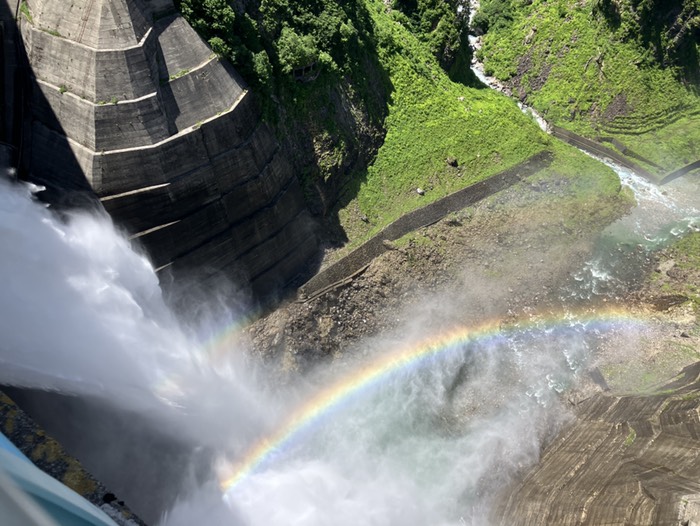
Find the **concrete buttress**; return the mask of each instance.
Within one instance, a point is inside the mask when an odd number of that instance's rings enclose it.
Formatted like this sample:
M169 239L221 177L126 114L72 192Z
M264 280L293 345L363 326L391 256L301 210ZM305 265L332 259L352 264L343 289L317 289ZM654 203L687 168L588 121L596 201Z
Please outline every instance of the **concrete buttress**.
M27 0L17 12L21 39L31 75L28 104L30 108L21 167L32 180L44 185L55 195L66 195L73 191L93 192L113 218L145 247L159 271L197 268L204 277L225 273L250 282L254 293L264 296L275 292L298 276L317 249L311 219L305 205L300 185L242 79L230 64L216 55L174 8L171 0L73 0L69 3L52 0Z

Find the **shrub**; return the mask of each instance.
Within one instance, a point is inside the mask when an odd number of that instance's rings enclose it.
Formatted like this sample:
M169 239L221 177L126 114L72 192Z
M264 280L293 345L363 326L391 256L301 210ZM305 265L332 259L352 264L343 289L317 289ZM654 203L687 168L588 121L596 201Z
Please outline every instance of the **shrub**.
M302 68L313 64L318 60L319 52L312 36L307 34L302 36L289 27L284 27L276 44L279 62L283 72L287 74L298 68Z

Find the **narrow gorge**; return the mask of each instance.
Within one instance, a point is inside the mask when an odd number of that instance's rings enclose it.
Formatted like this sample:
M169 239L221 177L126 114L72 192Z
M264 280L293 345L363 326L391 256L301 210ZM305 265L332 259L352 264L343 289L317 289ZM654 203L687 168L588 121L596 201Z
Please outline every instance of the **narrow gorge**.
M698 440L700 240L700 4L695 0L652 1L558 0L407 1L157 0L6 0L0 4L3 82L0 143L0 276L0 515L23 525L276 525L700 524L700 444Z

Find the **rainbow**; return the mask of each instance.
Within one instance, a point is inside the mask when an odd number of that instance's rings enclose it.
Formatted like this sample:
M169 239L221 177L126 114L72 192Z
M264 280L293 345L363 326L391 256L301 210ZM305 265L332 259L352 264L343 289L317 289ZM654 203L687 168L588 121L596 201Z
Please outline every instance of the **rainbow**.
M227 475L221 477L220 487L224 493L231 491L247 477L261 468L274 454L293 441L300 433L344 401L359 391L380 383L394 372L411 367L420 367L432 358L448 354L450 350L460 349L464 344L480 342L499 337L510 332L578 325L586 327L593 323L603 328L625 323L640 324L641 320L618 308L609 308L603 311L577 313L567 313L544 317L533 317L533 319L505 325L499 320L491 320L475 327L460 327L381 356L375 361L355 370L351 374L317 393L297 409L271 434L263 438L248 449L235 465L226 467Z

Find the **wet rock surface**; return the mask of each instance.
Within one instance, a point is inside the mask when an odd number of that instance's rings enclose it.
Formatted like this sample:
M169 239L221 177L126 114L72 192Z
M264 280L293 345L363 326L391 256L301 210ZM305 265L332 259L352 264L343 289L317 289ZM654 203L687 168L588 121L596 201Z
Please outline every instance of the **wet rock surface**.
M610 335L591 362L591 376L564 396L576 418L558 437L544 444L542 462L505 489L493 521L500 524L692 524L700 521L700 430L699 423L700 381L699 347L700 327L686 288L700 286L700 273L676 262L680 255L667 251L648 258L644 267L657 279L639 279L599 301L623 305L631 317L646 322L633 342L624 333ZM268 361L277 362L291 378L323 361L337 361L371 352L373 346L385 345L394 335L413 330L435 330L497 318L507 322L561 307L576 271L590 256L594 239L606 220L588 211L565 206L568 189L565 181L540 181L521 184L390 244L392 249L373 261L366 270L344 286L311 301L290 304L258 322L249 330L257 349ZM686 367L672 384L667 382Z
M667 394L640 396L617 396L598 394L582 402L577 409L578 422L564 432L545 452L537 468L532 471L502 501L503 505L495 523L504 525L585 524L645 524L664 525L697 524L700 519L700 424L698 417L700 410L700 362L686 368L677 380L666 386Z
M637 524L676 525L700 523L700 361L700 327L692 293L700 284L700 271L690 255L668 248L655 255L650 276L624 299L632 315L647 322L633 342L620 335L605 342L596 360L611 390L594 394L575 405L576 421L545 450L539 464L505 492L493 523L506 525L585 524Z

